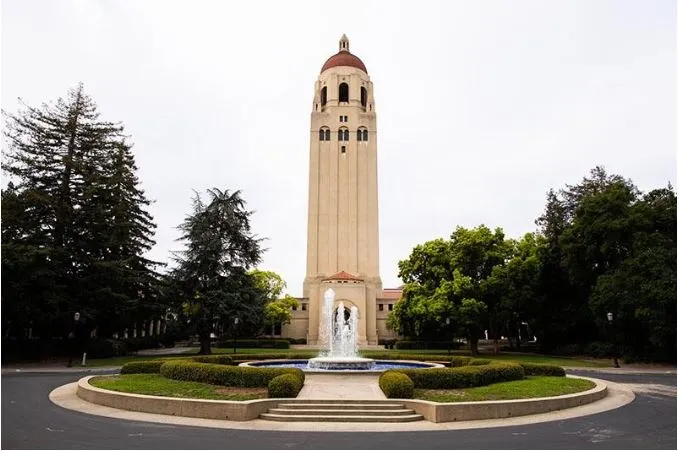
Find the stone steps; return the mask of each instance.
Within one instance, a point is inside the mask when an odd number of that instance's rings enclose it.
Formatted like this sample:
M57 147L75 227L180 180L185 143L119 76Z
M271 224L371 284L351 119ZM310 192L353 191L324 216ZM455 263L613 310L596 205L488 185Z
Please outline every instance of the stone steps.
M277 407L269 409L267 413L260 414L260 418L272 421L307 422L408 422L423 420L423 416L417 413L412 409L408 409L402 404L374 401L317 402L319 401L301 402L297 401L293 403L280 403Z

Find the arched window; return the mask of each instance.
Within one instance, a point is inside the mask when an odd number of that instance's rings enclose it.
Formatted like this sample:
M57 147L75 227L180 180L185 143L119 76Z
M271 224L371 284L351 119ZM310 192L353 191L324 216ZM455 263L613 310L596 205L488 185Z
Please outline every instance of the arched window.
M344 141L344 135L343 130L339 129L341 130L338 130L338 140L340 141Z
M339 86L339 102L348 102L349 100L349 89L348 84L343 82Z
M357 131L357 141L362 141L362 130L359 128Z
M325 134L323 129L320 129L319 132L319 139L320 141L324 141L325 139Z
M346 129L344 131L344 141L349 141L349 131L350 130Z
M330 141L330 129L325 129L325 141Z
M321 91L321 105L322 107L326 105L327 101L327 87L323 87Z
M367 102L367 91L365 87L361 87L361 104L364 110L365 110Z
M368 131L367 129L363 129L362 132L362 141L368 141Z

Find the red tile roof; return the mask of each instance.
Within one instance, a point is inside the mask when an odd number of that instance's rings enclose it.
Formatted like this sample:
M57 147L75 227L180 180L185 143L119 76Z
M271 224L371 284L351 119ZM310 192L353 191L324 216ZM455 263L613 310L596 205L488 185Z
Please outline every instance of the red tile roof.
M367 75L367 70L363 62L356 56L345 50L343 50L332 56L326 61L321 70L321 73L330 68L340 66L348 66L357 68L363 70Z
M323 279L324 281L327 280L348 280L363 281L363 279L351 274L344 271L341 271L327 278Z

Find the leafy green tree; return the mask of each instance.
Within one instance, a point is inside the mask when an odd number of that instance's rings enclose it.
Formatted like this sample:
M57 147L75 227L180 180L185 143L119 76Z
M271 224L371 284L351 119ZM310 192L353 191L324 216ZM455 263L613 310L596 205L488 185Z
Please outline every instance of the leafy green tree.
M300 304L297 299L289 295L285 295L284 297L272 300L266 303L264 310L265 325L273 330L276 324L290 324L292 317L292 308L298 308Z
M474 229L456 228L449 241L438 239L416 246L408 259L399 262L399 276L406 282L402 297L388 317L389 326L400 333L411 337L430 339L446 334L450 330L456 330L468 336L473 354L478 352L478 340L488 323L497 324L500 299L495 292L486 289L486 282L496 266L503 265L512 252L512 244L505 239L501 228L493 231L482 225Z
M192 212L179 227L182 234L180 239L186 243L186 249L175 254L177 266L172 273L181 294L182 301L195 326L201 342L200 354L211 354L210 335L217 330L217 326L230 327L232 319L237 317L243 323L240 327L261 323L265 296L257 286L254 278L247 271L259 262L262 254L261 240L251 232L250 223L252 212L247 210L239 191L231 192L213 188L208 191L208 201L204 201L198 193L194 195Z
M250 271L250 275L255 279L255 284L264 294L266 301L266 305L264 309L264 324L266 329L273 331L276 324L289 324L292 318L292 308L299 308L299 301L295 298L289 295L281 296L287 286L279 274L274 272L255 269Z

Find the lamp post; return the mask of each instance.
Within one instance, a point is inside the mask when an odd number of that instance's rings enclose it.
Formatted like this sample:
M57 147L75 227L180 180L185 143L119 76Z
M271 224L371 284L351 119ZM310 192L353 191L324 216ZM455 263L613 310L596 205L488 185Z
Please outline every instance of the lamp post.
M448 354L452 353L451 352L452 342L452 338L450 335L450 327L449 329L450 323L450 319L448 316L445 321L446 323L446 333L448 340L449 345L448 346Z
M234 321L234 326L233 345L233 352L235 355L236 351L236 338L237 326L239 322L239 318L235 316Z
M67 367L72 367L73 354L77 352L77 340L78 324L80 317L80 313L75 311L73 319L74 321L72 325L71 331L68 338L68 358Z
M613 337L612 343L613 345L613 368L620 368L617 354L617 336L614 323L614 315L611 311L607 313L607 318L610 330Z

